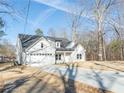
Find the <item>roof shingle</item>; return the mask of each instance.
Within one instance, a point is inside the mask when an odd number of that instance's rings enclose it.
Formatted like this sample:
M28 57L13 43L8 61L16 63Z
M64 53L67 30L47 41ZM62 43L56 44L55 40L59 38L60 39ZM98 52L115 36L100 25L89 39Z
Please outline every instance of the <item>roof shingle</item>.
M41 38L41 36L33 35L19 34L18 37L20 38L22 45L22 46L25 50L27 48ZM66 49L66 46L72 41L67 40L69 39L55 37L46 36L42 36L45 38L55 42L57 41L61 42L61 47L58 49L56 50L68 51L66 50L70 51L73 49Z

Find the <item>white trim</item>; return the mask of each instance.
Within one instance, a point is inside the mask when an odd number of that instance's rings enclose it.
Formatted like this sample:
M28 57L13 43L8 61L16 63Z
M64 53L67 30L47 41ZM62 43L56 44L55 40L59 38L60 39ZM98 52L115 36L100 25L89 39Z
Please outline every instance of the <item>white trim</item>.
M44 38L42 37L40 38L35 42L28 47L27 46L26 51L28 51L30 49L42 39Z
M27 51L37 44L37 43L43 39L44 39L49 42L50 46L51 44L46 38L42 37L40 38L35 42L27 48L26 47L26 51ZM54 46L54 48L55 48L55 47Z

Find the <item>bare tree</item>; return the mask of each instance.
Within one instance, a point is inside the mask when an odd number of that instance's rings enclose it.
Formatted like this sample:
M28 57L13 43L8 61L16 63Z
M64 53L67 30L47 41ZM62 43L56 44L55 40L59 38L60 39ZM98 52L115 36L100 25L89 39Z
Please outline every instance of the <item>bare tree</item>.
M0 10L0 14L8 14L12 16L13 13L15 13L15 9L9 4L7 0L0 0L0 4L1 8Z
M113 30L116 32L118 43L119 41L118 47L119 45L120 53L120 60L123 60L124 58L124 46L123 48L124 44L123 43L124 39L124 35L123 37L124 33L124 28L121 27L121 18L123 20L119 14L118 19L119 22L118 26L115 24L110 24L113 26Z
M66 31L63 31L62 33L62 37L66 39L68 39L68 36Z
M105 35L104 30L104 25L108 12L109 11L111 6L114 4L115 4L115 0L95 0L95 5L93 10L94 12L95 19L97 26L98 40L98 52L99 50L98 55L100 61L104 60L104 56L102 56L106 54L105 53L104 46L105 46L104 43L105 45L104 40L104 33Z
M54 37L56 37L56 31L52 28L50 28L48 32L48 35Z
M60 27L62 28L57 29L56 34L57 37L66 38L64 39L69 39L68 35L67 31L68 32L66 28L64 27Z
M15 57L15 46L11 44L8 40L2 40L2 43L0 47L0 53L4 54L3 55L11 57L11 56L14 57Z
M98 59L97 56L98 51L97 50L98 46L97 48L98 42L96 38L97 34L95 31L83 31L85 32L80 32L79 37L79 41L83 46L86 50L86 59L89 60L97 60Z
M74 6L73 9L68 10L72 12L69 16L70 20L70 27L72 35L71 37L72 41L77 42L78 42L77 38L78 36L78 32L82 23L82 17L84 14L84 10L86 10L82 7Z

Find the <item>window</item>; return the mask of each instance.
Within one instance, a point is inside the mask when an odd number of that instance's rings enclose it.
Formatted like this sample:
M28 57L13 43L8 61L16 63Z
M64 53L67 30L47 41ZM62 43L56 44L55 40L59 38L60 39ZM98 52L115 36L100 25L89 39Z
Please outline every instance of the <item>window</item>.
M56 60L58 60L58 55L55 56Z
M77 54L77 59L79 59L79 54Z
M82 54L77 54L77 59L82 59Z
M59 48L60 48L60 42L56 42L56 47Z
M82 59L82 54L80 54L80 59Z
M41 43L41 48L43 48L43 43Z
M56 54L56 60L61 60L61 54Z
M59 54L59 60L61 60L61 54Z

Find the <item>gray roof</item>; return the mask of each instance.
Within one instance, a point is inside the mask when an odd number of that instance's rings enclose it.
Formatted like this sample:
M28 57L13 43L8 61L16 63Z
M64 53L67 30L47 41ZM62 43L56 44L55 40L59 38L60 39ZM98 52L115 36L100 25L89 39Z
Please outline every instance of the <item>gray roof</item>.
M35 35L29 35L23 34L19 34L18 37L20 38L22 45L22 46L25 50L27 48L41 38L41 36ZM48 40L54 41L54 42L58 41L61 42L61 48L56 49L59 51L71 51L74 49L67 49L66 46L72 41L67 40L69 39L55 37L46 36L42 36Z
M24 49L27 48L34 43L41 37L36 35L31 35L19 34L18 37L20 38L22 46Z

